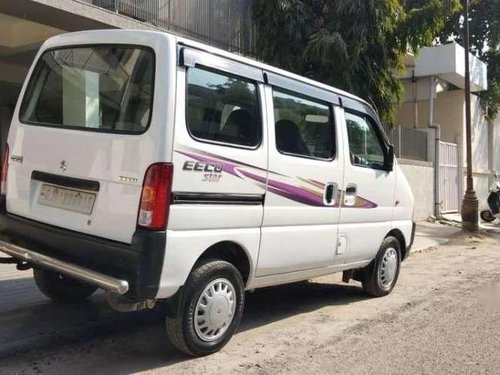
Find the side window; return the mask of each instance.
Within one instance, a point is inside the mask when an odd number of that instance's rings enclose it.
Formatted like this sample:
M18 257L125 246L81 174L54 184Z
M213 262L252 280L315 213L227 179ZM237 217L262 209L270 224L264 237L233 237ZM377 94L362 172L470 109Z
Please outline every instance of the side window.
M377 135L376 125L370 117L357 115L345 112L348 135L350 152L351 164L377 169L383 169L385 156L384 147Z
M332 159L335 155L335 147L333 121L333 117L331 107L328 103L297 94L275 89L273 95L275 122L276 146L281 153L323 159Z
M225 73L199 68L189 68L187 74L187 125L191 135L198 139L250 147L255 147L261 143L261 124L259 110L257 85L252 81Z

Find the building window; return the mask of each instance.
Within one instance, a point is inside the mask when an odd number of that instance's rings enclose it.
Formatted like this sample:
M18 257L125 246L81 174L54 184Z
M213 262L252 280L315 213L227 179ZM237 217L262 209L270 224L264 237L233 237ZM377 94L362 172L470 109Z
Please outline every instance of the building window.
M315 99L286 91L275 89L273 95L275 122L276 146L279 152L289 155L331 160L335 155L334 131L332 110L329 104Z
M218 143L249 147L257 147L261 141L261 126L257 86L254 82L243 78L228 74L200 68L189 68L187 74L187 123L189 131L195 138Z

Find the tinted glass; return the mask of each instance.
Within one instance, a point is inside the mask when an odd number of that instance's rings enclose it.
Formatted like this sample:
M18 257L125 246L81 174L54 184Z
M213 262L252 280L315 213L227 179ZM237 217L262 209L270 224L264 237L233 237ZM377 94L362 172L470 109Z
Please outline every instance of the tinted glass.
M259 145L261 138L261 130L258 100L257 85L251 81L228 74L197 68L190 68L188 72L187 107L187 123L189 130L194 137L210 141L253 147Z
M384 165L384 147L378 137L376 127L372 119L368 117L359 116L351 113L346 113L346 120L348 133L351 161L354 164L379 169L383 169Z
M100 46L98 47L67 48L46 51L40 59L32 77L22 103L20 120L24 123L114 132L140 133L146 130L149 124L151 115L154 77L154 55L152 50L130 47Z
M281 153L324 159L332 159L335 154L334 132L331 109L330 105L321 101L306 97L277 90L274 90L273 95L275 120L276 146Z

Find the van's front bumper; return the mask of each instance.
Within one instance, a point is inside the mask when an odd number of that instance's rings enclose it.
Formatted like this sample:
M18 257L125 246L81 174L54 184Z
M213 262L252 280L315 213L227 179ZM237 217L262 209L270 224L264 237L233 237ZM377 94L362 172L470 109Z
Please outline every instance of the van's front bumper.
M132 244L126 244L76 232L52 226L10 214L4 211L0 213L0 251L31 265L53 270L95 285L135 300L142 300L156 298L163 264L166 240L166 235L164 231L153 232L138 230L133 234Z

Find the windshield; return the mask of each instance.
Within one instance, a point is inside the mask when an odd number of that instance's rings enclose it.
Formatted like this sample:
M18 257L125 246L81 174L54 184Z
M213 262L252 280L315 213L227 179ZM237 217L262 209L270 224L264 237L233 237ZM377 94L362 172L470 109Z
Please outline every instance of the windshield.
M123 133L142 133L148 128L151 116L154 78L154 55L152 50L138 47L118 46L99 46L97 47L77 47L49 50L43 53L30 80L21 108L20 121L27 124Z

